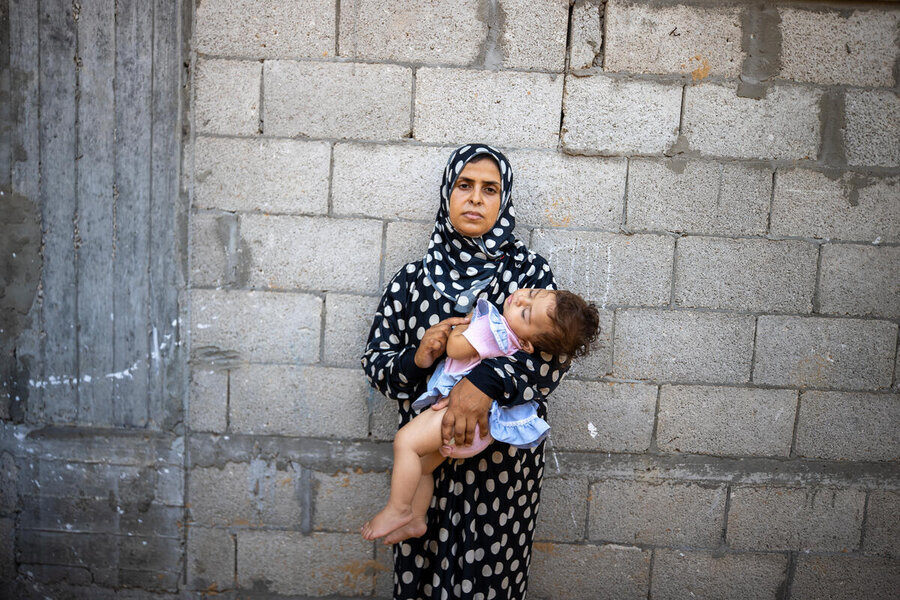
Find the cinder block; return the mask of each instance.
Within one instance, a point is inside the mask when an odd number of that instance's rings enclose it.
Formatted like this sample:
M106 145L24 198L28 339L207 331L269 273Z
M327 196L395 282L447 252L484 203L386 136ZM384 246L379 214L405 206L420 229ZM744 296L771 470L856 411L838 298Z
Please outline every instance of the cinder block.
M38 497L23 496L23 509L19 514L19 529L26 529L119 534L131 536L145 536L150 535L170 537L180 536L183 528L182 518L183 512L181 507L164 507L150 501L146 497L139 503L120 498L69 498L44 495Z
M339 472L331 474L312 472L313 512L313 529L320 531L358 532L362 525L386 504L390 490L390 478L388 473Z
M392 441L399 427L398 403L375 391L372 409L372 416L371 435L373 439L383 441Z
M590 491L589 522L589 539L631 544L678 545L702 547L716 547L720 544L726 500L726 489L724 485L713 486L690 484L607 480L592 485Z
M614 348L614 374L618 377L653 380L663 382L747 383L750 377L750 365L753 347L754 318L750 316L718 313L697 313L682 311L645 310L621 310L616 313Z
M612 0L607 3L605 16L607 36L605 48L604 70L663 74L670 73L691 74L694 81L701 80L710 75L733 77L739 76L745 55L742 49L741 7L667 6L634 4L620 0Z
M797 403L797 392L792 390L770 390L704 386L666 386L661 387L657 431L658 449L667 452L679 452L731 456L789 456Z
M224 432L226 428L226 419L228 395L228 372L224 370L213 370L197 364L191 371L190 379L189 418L190 426L193 431Z
M345 292L376 292L378 285L378 265L383 223L371 219L359 220L279 216L248 214L241 217L241 236L249 252L249 285L255 287L309 289ZM342 240L340 252L332 251L335 240Z
M821 271L819 291L819 310L823 313L834 313L844 315L871 316L900 319L900 247L863 246L843 244L827 244L821 248Z
M435 4L430 2L412 3L402 0L341 0L340 13L340 55L344 57L412 63L436 63L454 65L466 65L476 59L488 33L488 26L479 8L478 0L459 0L450 5Z
M196 142L195 157L195 191L193 206L203 208L217 208L229 211L255 211L296 214L325 214L328 209L328 181L331 152L329 143L281 139L236 139L199 137Z
M234 569L235 553L235 543L230 532L220 529L212 529L195 526L190 526L188 531L187 552L188 585L190 589L222 591L234 587L236 574Z
M355 296L336 294L327 294L325 303L326 313L323 359L329 365L360 369L360 358L364 352L368 334L379 302L379 298L370 296Z
M502 72L440 68L419 68L416 73L415 114L414 137L424 142L463 143L480 140L489 140L498 146L553 148L557 146L562 95L563 78L539 73Z
M733 487L726 536L728 545L735 549L768 550L821 551L843 552L855 550L859 547L865 497L865 491L849 489L758 487Z
M548 410L554 447L560 449L583 450L596 450L610 452L643 452L649 448L653 426L657 392L656 386L636 384L620 384L578 381L567 379L555 390L548 403Z
M895 92L886 90L846 90L845 95L845 114L844 141L848 164L855 166L869 165L887 167L900 167L900 136L896 135L900 128L900 99Z
M540 542L534 544L533 560L530 569L528 596L541 600L575 600L589 598L600 600L645 600L649 587L649 569L651 552L634 547L626 547L609 544L602 545L562 544Z
M16 530L15 519L11 518L0 518L0 579L6 581L10 581L14 579L16 575L15 546Z
M900 396L893 394L883 394L809 391L801 394L800 407L797 431L796 452L801 456L834 460L893 461L900 459L900 437L897 433L897 425L900 421Z
M603 32L601 21L601 9L599 0L576 0L572 8L570 42L569 69L575 70L592 68L594 59L599 53L602 47Z
M768 600L777 596L787 577L787 557L782 554L755 554L751 553L729 554L716 554L682 550L656 549L652 582L652 597L656 600L672 600L684 598L687 591L691 598L718 599L740 598L744 600Z
M765 168L748 167L738 163L714 163L695 161L664 161L632 159L629 165L626 227L630 230L660 230L693 233L710 233L728 235L763 235L766 231L772 184L772 172Z
M800 241L777 241L754 239L736 239L701 237L685 237L678 240L676 247L674 300L676 305L687 307L700 307L765 312L811 312L816 280L818 248L815 244Z
M806 556L800 555L798 561L791 590L791 598L798 600L852 600L864 598L874 600L890 600L896 598L897 591L900 587L900 561L875 558L836 556Z
M188 495L192 524L211 527L280 527L295 528L299 527L304 509L303 496L300 492L302 481L299 465L291 462L279 469L275 463L259 458L252 458L249 463L228 462L222 468L212 467L193 467L190 472Z
M321 367L299 367L292 365L247 365L231 372L230 424L234 432L253 434L355 438L365 438L368 432L367 383L361 369L344 369Z
M393 562L393 546L386 546L382 544L376 544L374 569L375 573L375 597L381 599L393 598L394 583Z
M589 355L574 359L566 378L595 380L612 373L612 329L614 311L599 309L599 334Z
M678 131L682 94L682 86L655 82L618 80L599 75L581 78L567 78L564 101L565 112L562 129L563 144L566 150L574 153L627 155L632 154L660 154L675 143Z
M237 566L239 587L250 589L262 585L270 594L324 596L332 595L353 596L371 595L373 588L373 576L380 566L372 557L372 543L362 539L359 534L317 533L306 535L290 531L243 531L238 533L237 546Z
M104 583L115 585L117 581L116 572L109 573L111 566L114 570L119 563L118 550L119 537L106 534L57 532L26 530L19 530L17 544L17 563L22 564L46 564L62 566L73 566L89 569L100 585Z
M12 516L19 507L19 490L18 486L19 470L11 453L5 451L0 454L0 515L7 515Z
M866 525L864 535L863 549L866 553L882 555L895 558L900 557L900 521L897 517L900 512L900 493L895 491L875 490L870 493L867 511Z
M194 20L194 44L197 51L202 54L267 58L321 57L334 54L335 40L335 0L280 0L268 1L263 9L246 0L205 0L197 5Z
M422 223L396 222L388 223L386 233L383 279L385 283L402 267L406 264L413 261L419 261L424 257L434 226L433 221ZM437 213L437 202L434 209Z
M876 389L890 387L897 331L896 324L886 321L805 317L760 316L758 320L753 381L758 384L798 387L833 387L847 389Z
M250 61L203 59L197 62L194 109L197 132L204 133L242 135L256 135L259 131L259 107L262 66L259 61Z
M318 362L322 304L322 299L310 295L252 291L193 290L191 332L194 357L203 359L212 364L226 364L235 360L246 360L280 362Z
M808 170L793 169L776 172L770 231L775 235L796 236L854 241L874 241L895 242L900 241L900 204L896 200L900 192L900 178L859 177L847 174L838 179L833 179L822 173Z
M220 287L232 282L234 278L229 276L229 250L235 250L232 240L237 238L237 220L233 214L194 213L190 217L191 237L190 283L194 287Z
M550 71L560 73L564 68L569 16L569 2L565 0L504 0L499 6L502 16L502 26L499 42L503 57L503 67L509 69L524 69Z
M851 12L801 10L789 8L779 9L781 40L781 78L831 85L842 84L861 86L894 87L893 67L898 57L898 49L895 39L900 13L887 10L859 10Z
M735 84L705 84L687 87L681 132L689 142L690 149L706 155L743 158L776 159L815 159L818 151L820 130L819 103L822 92L813 88L794 86L771 86L763 99L737 97Z
M412 88L412 69L398 65L350 63L276 61L265 61L264 77L265 81L264 114L266 135L373 139L377 140L398 139L408 136L410 129L410 108Z
M535 536L535 540L549 540L561 542L577 542L585 539L586 531L586 509L588 498L589 481L585 478L579 477L546 477L542 481L540 511ZM554 448L556 439L554 436Z
M612 305L668 305L670 298L672 270L675 241L671 236L650 234L630 235L557 229L534 230L531 247L546 258L554 268L554 275L560 288L570 290L596 302L602 308Z
M334 169L332 191L334 215L361 215L382 219L405 219L433 221L438 209L440 200L439 189L443 172L452 149L417 146L337 144L334 151Z
M517 225L531 225L545 227L583 227L618 230L621 222L626 179L627 161L623 159L616 159L570 156L553 151L523 151L512 151L508 156L515 171L513 194L516 211Z

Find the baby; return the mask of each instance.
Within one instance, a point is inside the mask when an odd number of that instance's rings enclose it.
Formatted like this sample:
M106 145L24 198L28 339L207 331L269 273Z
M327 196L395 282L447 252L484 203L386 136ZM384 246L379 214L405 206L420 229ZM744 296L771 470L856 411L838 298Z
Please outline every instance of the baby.
M546 436L550 426L537 415L537 403L533 401L513 406L501 406L494 400L489 417L490 433L481 438L477 426L472 446L455 449L449 440L442 440L441 425L447 402L445 398L456 383L483 359L511 355L521 350L527 353L541 351L560 356L583 356L598 333L599 316L596 308L571 292L540 289L519 289L504 301L502 314L486 300L478 300L469 324L456 326L446 341L447 358L439 364L429 380L427 389L413 404L414 409L423 409L439 401L440 410L424 410L398 431L393 444L394 458L390 495L387 506L361 528L362 537L369 540L387 536L384 543L391 544L424 534L427 528L426 514L432 498L434 483L432 473L447 458L467 458L480 452L495 439L520 448L536 447Z

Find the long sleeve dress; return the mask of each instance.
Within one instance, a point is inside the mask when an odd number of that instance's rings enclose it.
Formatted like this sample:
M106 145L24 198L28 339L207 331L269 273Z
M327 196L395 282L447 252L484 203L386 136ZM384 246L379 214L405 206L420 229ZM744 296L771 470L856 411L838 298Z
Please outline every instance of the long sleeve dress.
M497 441L480 454L465 460L447 460L435 473L435 491L428 517L428 531L422 536L394 545L395 599L522 599L525 595L544 464L544 443L532 449L518 449ZM432 369L421 369L414 364L414 355L426 329L443 319L464 315L436 291L423 269L421 260L401 268L389 281L374 319L362 363L368 379L375 388L398 403L400 427L416 415L410 404L423 392ZM534 400L538 405L538 414L546 419L546 399L568 367L567 358L519 352L512 356L485 359L467 377L475 386L502 405L512 405ZM517 242L511 255L507 254L501 276L482 291L481 295L500 309L505 298L518 288L556 289L553 275L546 261Z

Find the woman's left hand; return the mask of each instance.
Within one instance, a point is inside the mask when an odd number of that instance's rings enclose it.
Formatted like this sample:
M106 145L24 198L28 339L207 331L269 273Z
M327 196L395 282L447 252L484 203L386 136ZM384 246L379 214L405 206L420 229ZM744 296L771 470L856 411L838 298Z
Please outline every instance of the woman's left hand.
M452 439L457 447L468 446L473 443L476 423L482 433L489 432L488 415L492 400L466 378L462 378L453 388L447 398L449 402L448 408L442 419L442 438L444 445L449 444Z

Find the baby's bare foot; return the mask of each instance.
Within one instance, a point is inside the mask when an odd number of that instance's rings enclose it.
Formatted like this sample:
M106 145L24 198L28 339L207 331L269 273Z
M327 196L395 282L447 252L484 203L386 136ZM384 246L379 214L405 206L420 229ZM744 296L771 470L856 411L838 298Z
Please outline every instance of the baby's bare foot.
M427 530L427 524L424 517L419 516L413 518L410 522L405 525L398 528L391 532L385 537L384 544L389 545L398 543L407 539L423 536Z
M386 535L396 529L402 527L411 521L413 517L411 509L402 510L396 509L388 505L361 528L361 533L364 538L368 540L373 540Z

